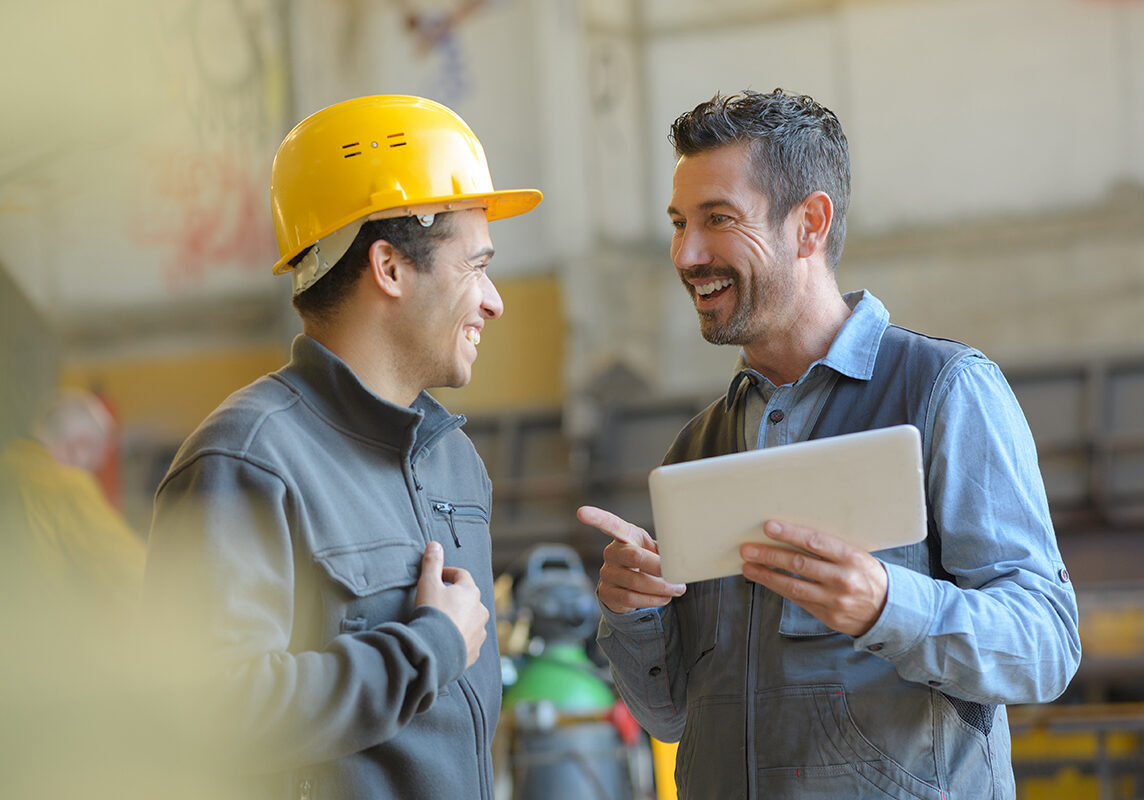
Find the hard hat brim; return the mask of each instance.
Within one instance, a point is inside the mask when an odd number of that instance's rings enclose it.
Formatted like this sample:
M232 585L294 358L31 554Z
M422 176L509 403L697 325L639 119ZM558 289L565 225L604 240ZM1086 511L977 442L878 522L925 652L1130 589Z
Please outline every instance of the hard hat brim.
M503 190L480 194L452 196L419 200L416 204L406 204L385 209L379 209L365 216L346 220L333 228L336 230L361 220L391 218L428 213L439 213L474 208L484 208L488 222L525 214L534 209L543 199L542 191L534 189ZM280 258L273 268L273 275L286 274L294 269L290 262L315 244L311 243L297 252Z

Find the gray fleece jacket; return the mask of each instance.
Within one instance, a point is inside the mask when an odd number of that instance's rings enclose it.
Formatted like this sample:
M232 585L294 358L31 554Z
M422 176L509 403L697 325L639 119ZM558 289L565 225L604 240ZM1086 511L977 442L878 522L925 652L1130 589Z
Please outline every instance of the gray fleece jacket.
M387 403L365 388L345 364L312 339L300 335L294 342L291 363L230 396L184 443L157 492L144 589L144 630L173 632L160 649L194 687L195 722L204 723L216 766L253 777L241 796L317 798L492 798L490 744L500 709L501 679L494 622L489 527L491 485L481 459L459 427L464 422L424 393L408 408ZM446 565L470 570L490 611L488 634L477 663L465 670L466 648L458 629L440 610L413 606L422 552L431 539L444 545Z

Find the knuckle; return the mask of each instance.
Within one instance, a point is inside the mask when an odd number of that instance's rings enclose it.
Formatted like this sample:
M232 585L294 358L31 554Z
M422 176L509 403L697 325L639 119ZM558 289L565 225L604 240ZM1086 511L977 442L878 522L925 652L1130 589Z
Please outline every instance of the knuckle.
M632 578L636 573L626 566L610 565L606 565L601 571L602 582L612 586L625 586L629 585Z
M610 560L615 561L620 561L626 558L628 554L628 545L618 542L613 542L608 548L605 553L606 556L610 556Z
M607 590L600 593L600 599L607 605L614 607L626 605L625 601L627 596L626 592L613 588Z
M656 559L651 557L648 551L638 548L629 548L626 554L626 558L628 566L643 570L654 566Z

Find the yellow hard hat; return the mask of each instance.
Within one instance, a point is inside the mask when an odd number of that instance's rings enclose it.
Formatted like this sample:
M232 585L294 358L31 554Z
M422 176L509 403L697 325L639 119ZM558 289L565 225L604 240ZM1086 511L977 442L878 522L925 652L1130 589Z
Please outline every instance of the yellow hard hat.
M365 219L432 214L475 207L484 208L489 221L527 213L543 199L540 191L533 189L494 191L483 147L466 123L453 111L434 101L414 96L384 95L356 98L325 108L302 121L287 135L278 150L272 166L271 205L280 258L273 268L274 275L292 271L300 254L321 249L322 240L332 242L322 257L308 257L307 276L295 275L295 295L313 283L343 255Z

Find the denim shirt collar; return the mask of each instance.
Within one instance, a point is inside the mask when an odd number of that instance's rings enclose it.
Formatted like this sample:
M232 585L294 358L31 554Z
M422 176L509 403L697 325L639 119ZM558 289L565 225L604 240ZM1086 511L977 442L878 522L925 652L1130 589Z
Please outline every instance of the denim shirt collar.
M813 363L795 384L803 382L815 368L821 365L848 377L859 380L869 380L872 374L882 336L889 324L889 314L884 305L871 293L864 289L844 294L843 298L852 310L825 356ZM726 410L731 409L744 381L757 382L765 379L762 375L748 366L745 353L741 350L735 366L735 374L731 381L726 397Z

